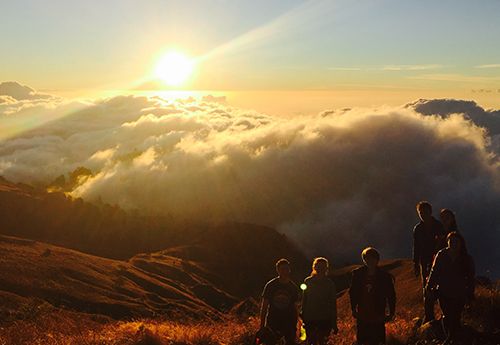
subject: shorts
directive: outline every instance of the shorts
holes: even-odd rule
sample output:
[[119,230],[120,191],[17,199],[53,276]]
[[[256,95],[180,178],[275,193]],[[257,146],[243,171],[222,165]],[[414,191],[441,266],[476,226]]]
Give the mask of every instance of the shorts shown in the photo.
[[290,345],[295,344],[295,341],[297,329],[297,321],[293,322],[274,322],[270,321],[267,325],[273,332],[280,337],[284,337],[287,345]]
[[358,345],[374,345],[385,344],[386,339],[385,332],[385,322],[369,322],[358,320],[357,323],[357,341]]
[[306,335],[310,336],[314,334],[314,335],[322,337],[327,337],[330,333],[332,329],[332,324],[331,320],[304,320],[304,327],[306,331]]

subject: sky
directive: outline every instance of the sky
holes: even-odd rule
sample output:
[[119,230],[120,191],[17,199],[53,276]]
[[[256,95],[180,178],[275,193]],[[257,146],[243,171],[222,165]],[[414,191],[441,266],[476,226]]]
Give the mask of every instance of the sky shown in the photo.
[[326,104],[330,98],[345,99],[337,105],[360,105],[368,99],[383,103],[400,103],[422,97],[448,97],[476,99],[486,106],[500,106],[500,25],[498,21],[500,0],[483,0],[479,2],[456,0],[430,1],[375,0],[285,1],[198,0],[194,1],[138,0],[50,0],[20,0],[0,3],[0,30],[3,34],[0,50],[0,79],[18,81],[39,90],[62,94],[81,95],[112,90],[173,89],[164,85],[151,83],[151,73],[160,56],[172,48],[198,60],[193,76],[181,89],[240,92],[235,98],[244,105],[257,103],[258,97],[249,92],[286,92],[283,98],[273,97],[268,106],[290,98],[291,94],[299,92],[305,103],[312,92]]

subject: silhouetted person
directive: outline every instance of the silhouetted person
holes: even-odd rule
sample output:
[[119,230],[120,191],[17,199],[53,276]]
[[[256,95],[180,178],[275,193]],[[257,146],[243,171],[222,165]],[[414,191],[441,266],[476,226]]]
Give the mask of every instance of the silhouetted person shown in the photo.
[[424,300],[424,309],[425,315],[424,322],[434,320],[434,307],[436,300],[435,296],[425,291],[425,287],[435,254],[445,246],[445,232],[442,224],[432,216],[432,208],[431,204],[425,201],[421,201],[416,206],[417,213],[421,221],[413,228],[413,251],[414,269],[416,277],[421,276],[422,285]]
[[[352,313],[353,317],[357,320],[357,345],[377,345],[385,343],[385,323],[389,321],[393,320],[395,314],[396,296],[394,286],[394,278],[388,273],[382,270],[378,266],[380,256],[377,250],[371,247],[369,247],[363,250],[362,255],[364,266],[353,271],[351,285],[349,291]],[[388,306],[389,314],[385,313]]]
[[[458,228],[455,214],[451,209],[445,208],[440,210],[440,216],[441,222],[443,225],[445,234],[447,235],[452,232],[458,232]],[[444,239],[445,243],[443,247],[443,248],[447,246],[446,241],[446,236]]]
[[474,295],[474,263],[467,251],[464,238],[458,232],[451,232],[447,237],[448,246],[440,251],[436,255],[427,284],[426,290],[436,289],[440,306],[443,313],[443,323],[447,337],[445,344],[448,344],[455,339],[460,326],[461,315],[465,305],[473,299]]
[[459,232],[458,229],[455,213],[451,209],[445,208],[440,210],[440,219],[443,226],[444,231],[443,236],[439,237],[439,241],[438,245],[439,249],[447,248],[447,235],[452,232]]
[[313,260],[312,271],[311,275],[304,280],[304,284],[301,287],[303,291],[302,308],[302,318],[304,322],[307,338],[306,343],[310,345],[326,345],[330,334],[333,330],[334,335],[338,333],[337,320],[336,289],[335,283],[327,276],[329,267],[328,259],[320,257]]
[[285,337],[287,345],[295,344],[295,339],[297,330],[298,312],[300,292],[298,287],[290,278],[291,271],[289,262],[285,259],[280,259],[276,264],[276,269],[278,276],[269,281],[265,286],[262,295],[262,301],[260,317],[260,329],[267,327],[277,334]]

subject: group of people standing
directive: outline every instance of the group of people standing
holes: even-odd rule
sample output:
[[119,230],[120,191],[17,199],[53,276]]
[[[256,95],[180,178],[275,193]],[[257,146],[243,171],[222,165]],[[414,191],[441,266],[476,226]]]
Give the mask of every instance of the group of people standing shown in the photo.
[[464,237],[459,232],[454,212],[449,209],[441,209],[440,214],[441,222],[433,217],[431,204],[425,201],[417,203],[417,212],[421,221],[415,226],[413,233],[413,258],[415,275],[421,277],[424,300],[424,323],[435,320],[434,309],[435,304],[437,300],[443,315],[443,326],[447,337],[445,343],[451,343],[456,340],[462,313],[466,304],[470,303],[474,297],[475,279],[475,270],[473,260],[468,253]]
[[[459,233],[454,213],[447,208],[440,211],[441,222],[432,216],[432,205],[426,201],[422,201],[417,204],[416,208],[420,221],[413,229],[413,255],[415,275],[421,278],[424,298],[424,322],[429,322],[435,319],[434,306],[438,300],[443,316],[443,325],[446,335],[445,344],[451,344],[456,338],[464,306],[474,297],[474,264],[467,250],[463,236]],[[329,261],[322,257],[314,258],[311,273],[298,288],[291,278],[291,266],[289,260],[281,259],[276,263],[277,276],[266,284],[263,291],[260,318],[260,329],[257,335],[257,343],[271,345],[281,339],[283,345],[296,344],[297,325],[302,324],[306,335],[305,343],[309,345],[326,345],[330,335],[338,333],[336,300],[337,290],[334,281],[328,277]],[[356,336],[358,345],[376,345],[385,344],[386,337],[385,324],[395,318],[396,304],[395,281],[393,276],[379,267],[380,254],[374,247],[368,247],[361,252],[363,265],[353,271],[349,292],[352,316],[356,321]]]

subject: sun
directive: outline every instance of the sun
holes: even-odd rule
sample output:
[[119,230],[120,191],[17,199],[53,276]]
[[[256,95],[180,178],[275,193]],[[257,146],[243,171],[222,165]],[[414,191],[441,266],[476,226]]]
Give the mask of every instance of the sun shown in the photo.
[[171,51],[162,56],[159,60],[157,64],[155,69],[155,73],[156,77],[162,80],[166,84],[170,86],[180,86],[184,84],[192,74],[194,70],[194,61],[182,53],[175,51]]

